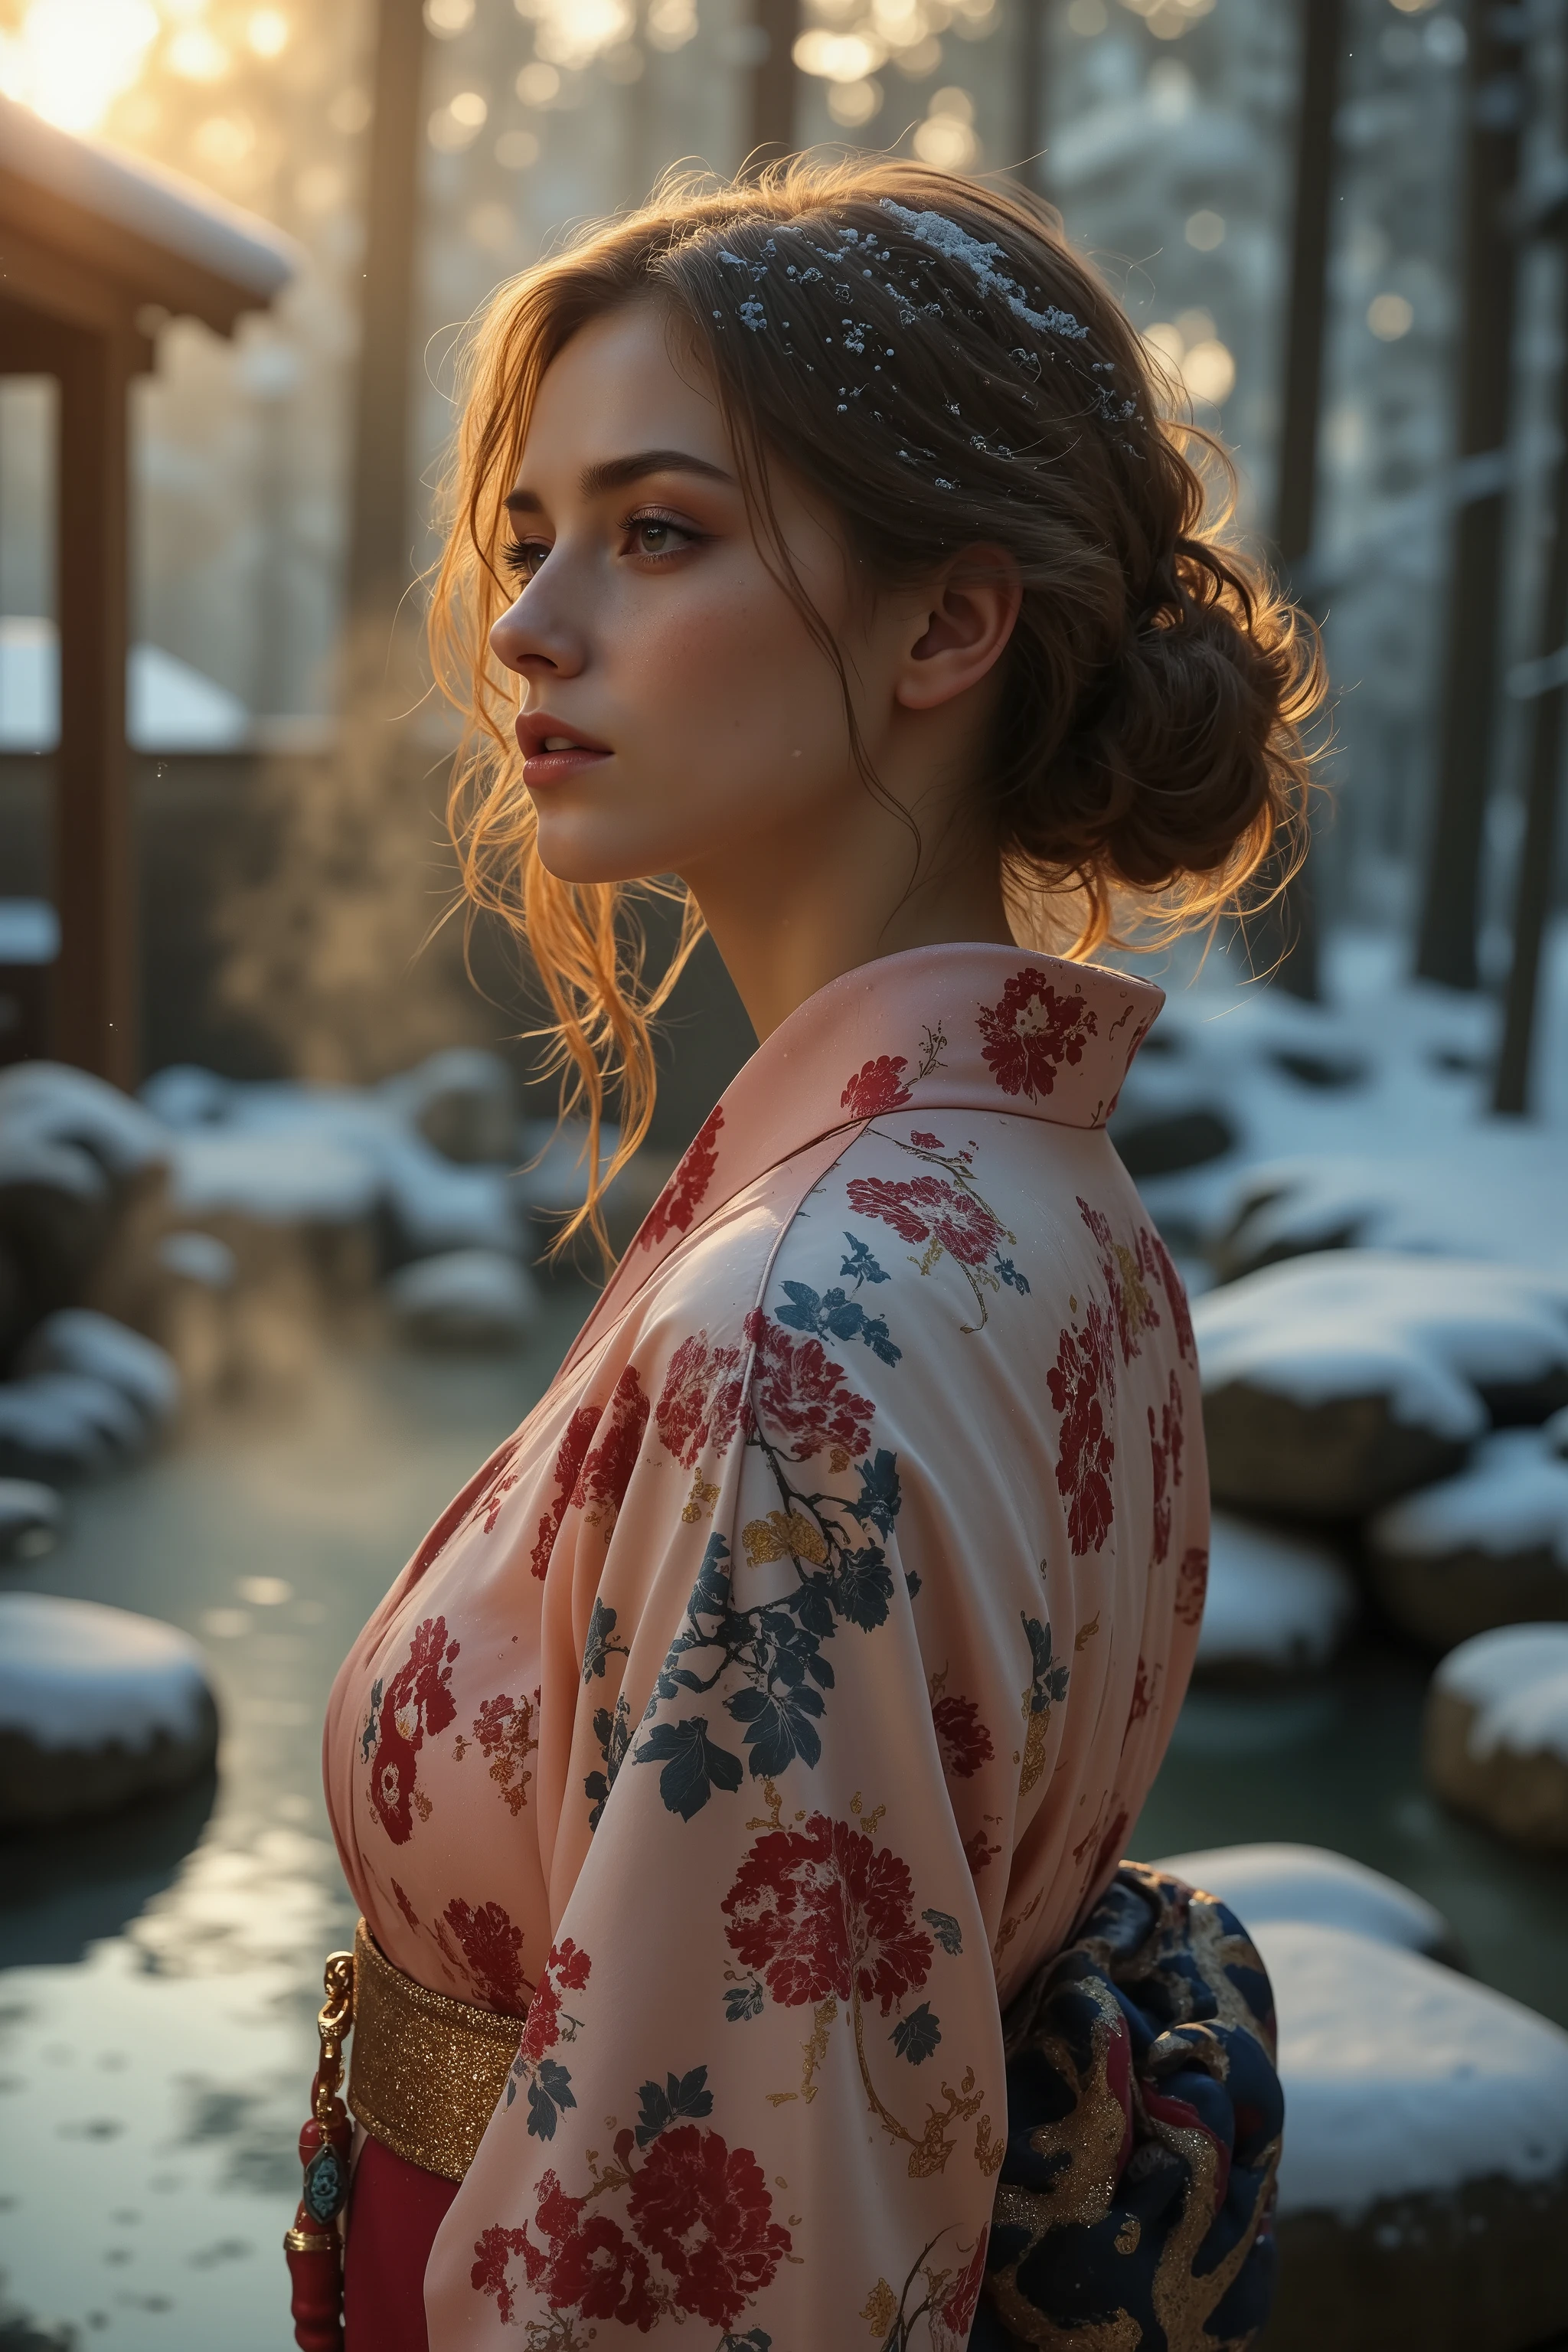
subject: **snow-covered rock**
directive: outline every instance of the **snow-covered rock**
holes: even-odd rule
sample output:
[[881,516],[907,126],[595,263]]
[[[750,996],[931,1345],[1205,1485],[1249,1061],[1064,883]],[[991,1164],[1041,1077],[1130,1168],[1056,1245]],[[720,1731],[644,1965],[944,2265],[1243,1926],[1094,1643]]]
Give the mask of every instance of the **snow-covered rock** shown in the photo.
[[189,1637],[163,1622],[98,1604],[30,1593],[0,1594],[0,1826],[16,1827],[116,1808],[135,1797],[178,1785],[208,1769],[216,1748],[217,1717],[200,1651]]
[[89,1376],[122,1391],[142,1416],[150,1434],[163,1431],[174,1419],[181,1403],[179,1370],[171,1357],[152,1340],[107,1316],[84,1308],[63,1308],[54,1313],[35,1329],[16,1361],[20,1373],[66,1372]]
[[176,1215],[198,1218],[232,1214],[270,1225],[347,1225],[371,1217],[382,1188],[374,1161],[324,1134],[218,1128],[179,1133],[174,1139],[173,1208]]
[[1247,1921],[1274,1985],[1287,2122],[1279,2190],[1279,2290],[1266,2352],[1526,2352],[1568,2325],[1568,2034],[1518,2004],[1405,1948],[1331,1925],[1258,1916]]
[[1344,1249],[1290,1260],[1208,1293],[1194,1302],[1212,1486],[1216,1500],[1235,1507],[1330,1519],[1362,1516],[1456,1468],[1488,1424],[1489,1402],[1503,1412],[1568,1391],[1568,1277],[1548,1277],[1517,1266]]
[[52,1157],[61,1184],[101,1184],[105,1177],[126,1179],[163,1161],[168,1142],[159,1119],[131,1097],[87,1072],[50,1062],[27,1061],[0,1071],[0,1135],[6,1153],[29,1148]]
[[1482,1633],[1455,1648],[1440,1665],[1429,1690],[1425,1728],[1425,1764],[1429,1783],[1445,1801],[1519,1844],[1568,1852],[1568,1624],[1517,1623]]
[[384,1081],[379,1091],[443,1158],[458,1163],[511,1163],[518,1151],[518,1103],[511,1070],[498,1054],[477,1048],[450,1048],[434,1054],[413,1069]]
[[1451,1932],[1439,1911],[1401,1884],[1345,1855],[1320,1847],[1280,1842],[1214,1848],[1163,1857],[1153,1864],[1213,1895],[1235,1910],[1248,1928],[1281,1921],[1303,1922],[1332,1927],[1436,1958],[1452,1950]]
[[1365,1533],[1374,1587],[1389,1616],[1417,1638],[1444,1650],[1493,1627],[1532,1620],[1568,1619],[1568,1416],[1559,1415],[1543,1430],[1504,1430],[1484,1439],[1458,1474],[1424,1488],[1374,1517]]
[[1228,1196],[1217,1212],[1213,1253],[1220,1272],[1229,1278],[1289,1256],[1346,1245],[1467,1258],[1495,1258],[1568,1273],[1562,1203],[1568,1195],[1568,1139],[1515,1120],[1494,1120],[1445,1139],[1440,1153],[1424,1148],[1408,1137],[1373,1153],[1321,1152],[1259,1161],[1234,1179]]
[[406,1265],[388,1278],[384,1293],[402,1328],[416,1342],[433,1347],[483,1348],[510,1346],[525,1337],[538,1312],[538,1289],[525,1268],[513,1257],[480,1248],[446,1253]]
[[184,1066],[167,1069],[147,1081],[142,1097],[173,1131],[174,1208],[194,1219],[222,1226],[225,1216],[261,1221],[276,1226],[345,1227],[382,1220],[396,1257],[414,1257],[462,1247],[513,1248],[518,1241],[521,1209],[508,1163],[458,1165],[430,1142],[419,1121],[427,1114],[465,1141],[498,1140],[515,1122],[500,1118],[492,1056],[457,1055],[455,1070],[445,1055],[374,1089],[277,1081],[247,1085]]
[[51,1486],[37,1481],[0,1477],[0,1563],[35,1558],[52,1549],[63,1526],[64,1512],[60,1496]]
[[198,1230],[177,1230],[164,1234],[157,1243],[155,1255],[160,1270],[182,1282],[192,1283],[210,1292],[222,1293],[232,1289],[239,1271],[234,1249],[216,1235]]
[[1335,1655],[1354,1622],[1358,1608],[1354,1585],[1339,1556],[1321,1543],[1217,1513],[1212,1526],[1209,1575],[1194,1671],[1203,1676],[1240,1680],[1268,1680],[1323,1668]]
[[0,1383],[0,1475],[52,1482],[93,1475],[140,1457],[150,1437],[145,1419],[122,1389],[91,1374],[49,1371]]

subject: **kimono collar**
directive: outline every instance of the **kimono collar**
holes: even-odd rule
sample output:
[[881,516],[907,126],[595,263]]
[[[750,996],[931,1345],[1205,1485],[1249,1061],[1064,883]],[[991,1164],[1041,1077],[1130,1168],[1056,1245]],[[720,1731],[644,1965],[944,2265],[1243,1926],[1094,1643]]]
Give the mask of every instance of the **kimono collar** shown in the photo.
[[626,1304],[663,1259],[761,1174],[818,1140],[887,1113],[969,1109],[1007,1113],[1085,1130],[1101,1128],[1112,1113],[1126,1072],[1165,999],[1161,988],[1114,971],[994,945],[958,943],[917,949],[846,972],[800,1005],[745,1063],[700,1129],[615,1272],[572,1357]]

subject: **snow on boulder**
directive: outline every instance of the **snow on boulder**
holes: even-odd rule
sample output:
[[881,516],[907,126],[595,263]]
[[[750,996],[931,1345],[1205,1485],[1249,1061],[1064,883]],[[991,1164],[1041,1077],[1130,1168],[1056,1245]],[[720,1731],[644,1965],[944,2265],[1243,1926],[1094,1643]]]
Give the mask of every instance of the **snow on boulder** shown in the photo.
[[16,1828],[114,1809],[136,1797],[179,1785],[208,1769],[216,1749],[217,1718],[200,1650],[189,1637],[165,1623],[95,1603],[30,1593],[0,1594],[0,1827]]
[[538,1291],[527,1270],[514,1258],[489,1250],[471,1249],[446,1253],[410,1264],[390,1276],[384,1293],[402,1328],[415,1341],[432,1347],[480,1348],[512,1346],[526,1336],[538,1312]]
[[1504,1430],[1482,1441],[1469,1463],[1458,1475],[1424,1488],[1374,1517],[1365,1532],[1373,1580],[1384,1609],[1399,1626],[1436,1648],[1447,1649],[1492,1627],[1531,1620],[1568,1619],[1568,1417],[1559,1416],[1544,1430]]
[[268,1225],[346,1225],[370,1217],[381,1189],[375,1163],[329,1136],[300,1132],[200,1128],[175,1135],[173,1205],[177,1216],[208,1218],[229,1213]]
[[1394,1880],[1343,1854],[1315,1846],[1281,1842],[1213,1848],[1164,1857],[1152,1864],[1215,1896],[1237,1913],[1250,1933],[1255,1926],[1284,1920],[1328,1926],[1433,1958],[1447,1956],[1454,1948],[1447,1923],[1434,1906]]
[[90,1166],[114,1179],[127,1179],[161,1163],[166,1156],[169,1139],[159,1119],[131,1097],[87,1072],[47,1061],[26,1061],[0,1071],[0,1129],[8,1149],[27,1142],[68,1159],[81,1177]]
[[1210,1292],[1194,1302],[1212,1490],[1220,1504],[1322,1519],[1361,1517],[1457,1468],[1488,1424],[1489,1409],[1544,1412],[1568,1390],[1568,1280],[1504,1265],[1345,1250],[1291,1259]]
[[378,1092],[445,1159],[458,1163],[510,1163],[518,1150],[518,1102],[512,1073],[500,1055],[484,1049],[454,1047],[437,1052],[411,1070],[384,1081]]
[[1428,1695],[1424,1739],[1426,1770],[1430,1785],[1446,1801],[1515,1843],[1538,1849],[1568,1852],[1568,1624],[1549,1622],[1510,1625],[1481,1633],[1452,1651],[1438,1668]]
[[1237,1176],[1216,1216],[1213,1246],[1216,1265],[1226,1279],[1292,1255],[1347,1245],[1457,1257],[1496,1259],[1568,1275],[1568,1245],[1561,1210],[1568,1190],[1568,1140],[1515,1120],[1496,1119],[1445,1136],[1441,1150],[1412,1149],[1409,1141],[1375,1153],[1313,1152],[1261,1160]]
[[0,1384],[0,1475],[48,1481],[92,1476],[138,1458],[146,1449],[150,1435],[145,1419],[122,1389],[89,1373],[42,1371]]
[[174,1360],[153,1341],[109,1317],[89,1309],[67,1307],[52,1314],[33,1332],[16,1361],[21,1373],[65,1372],[82,1374],[103,1381],[126,1395],[152,1432],[163,1431],[174,1419],[181,1404],[181,1381]]
[[1213,1520],[1208,1580],[1194,1671],[1205,1678],[1261,1681],[1321,1669],[1336,1655],[1358,1612],[1355,1587],[1340,1558],[1323,1544],[1217,1513]]
[[1265,2352],[1386,2352],[1398,2346],[1431,2352],[1524,2352],[1568,2326],[1568,2035],[1523,2007],[1410,1950],[1325,1923],[1258,1917],[1247,1921],[1275,1990],[1287,2122],[1279,2186],[1279,2285]]
[[53,1547],[62,1528],[64,1514],[60,1496],[50,1486],[32,1480],[0,1477],[0,1563],[37,1558]]

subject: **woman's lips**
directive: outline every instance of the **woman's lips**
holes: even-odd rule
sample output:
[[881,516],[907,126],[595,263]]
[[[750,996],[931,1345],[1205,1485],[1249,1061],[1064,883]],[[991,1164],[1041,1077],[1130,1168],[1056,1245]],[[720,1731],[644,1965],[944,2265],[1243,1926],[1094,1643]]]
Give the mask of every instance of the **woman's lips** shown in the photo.
[[553,720],[548,713],[520,713],[516,721],[516,736],[524,755],[523,781],[531,792],[562,784],[611,755],[607,748],[579,737],[575,731]]

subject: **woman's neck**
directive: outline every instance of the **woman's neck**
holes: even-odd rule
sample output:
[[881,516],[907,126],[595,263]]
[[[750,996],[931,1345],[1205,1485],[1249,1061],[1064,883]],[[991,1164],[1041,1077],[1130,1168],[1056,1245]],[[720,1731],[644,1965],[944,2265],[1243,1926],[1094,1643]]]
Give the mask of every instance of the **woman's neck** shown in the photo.
[[687,879],[760,1040],[766,1038],[795,1008],[844,972],[910,949],[958,942],[1012,943],[996,855],[921,858],[922,871],[909,883],[913,845],[902,822],[878,809],[891,836],[853,845],[868,855],[824,857],[822,845],[761,841],[749,859],[723,873],[694,873]]

